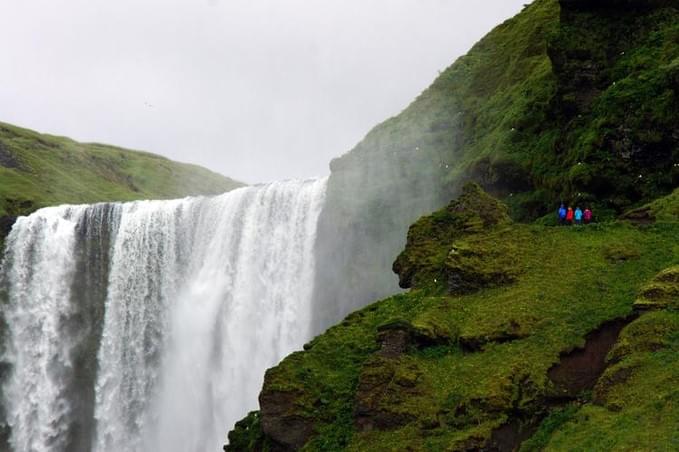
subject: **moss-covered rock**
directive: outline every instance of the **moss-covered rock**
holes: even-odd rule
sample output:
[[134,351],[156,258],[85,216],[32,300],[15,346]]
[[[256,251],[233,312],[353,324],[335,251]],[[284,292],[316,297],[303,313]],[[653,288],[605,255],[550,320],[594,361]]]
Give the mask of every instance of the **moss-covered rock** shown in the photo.
[[[618,407],[609,387],[626,386],[627,371],[633,381],[636,367],[623,354],[624,348],[642,349],[641,343],[626,347],[626,342],[641,336],[632,325],[643,325],[639,319],[624,331],[606,362],[605,358],[624,323],[615,319],[628,319],[633,312],[634,294],[677,259],[674,251],[679,225],[671,223],[638,228],[622,223],[579,228],[560,228],[512,223],[503,220],[463,233],[464,239],[486,244],[489,253],[506,242],[517,245],[512,268],[519,269],[512,284],[499,287],[485,286],[468,293],[449,293],[443,287],[426,285],[359,310],[269,371],[260,398],[262,405],[260,431],[266,440],[286,450],[446,450],[493,449],[512,450],[532,434],[535,427],[556,406],[530,444],[546,444],[560,439],[563,429],[570,429],[571,418],[600,405]],[[635,259],[608,260],[605,250],[615,243],[633,243],[637,252]],[[655,329],[642,328],[650,338],[656,329],[663,339],[649,339],[648,343],[667,342],[673,324],[660,322]],[[597,382],[602,370],[625,361],[618,374],[608,372]],[[573,399],[576,407],[562,413],[559,408]],[[648,407],[635,415],[653,417]],[[567,361],[557,379],[553,370]],[[450,237],[442,226],[440,237]],[[662,272],[662,281],[674,279]],[[451,215],[447,210],[432,217]],[[438,254],[438,245],[427,248]],[[605,432],[597,433],[608,441]]]
[[[401,242],[393,237],[407,218],[428,209],[447,194],[462,193],[460,198],[411,226],[405,248],[392,267],[408,293],[391,297],[355,312],[268,372],[261,395],[267,401],[290,397],[261,415],[284,427],[286,420],[303,421],[303,435],[290,442],[287,432],[262,429],[266,440],[304,450],[514,450],[540,424],[524,450],[676,450],[679,400],[675,315],[672,305],[674,273],[653,279],[661,270],[677,264],[679,227],[673,214],[674,196],[666,196],[679,184],[678,153],[679,13],[676,2],[535,0],[516,17],[498,27],[444,73],[406,111],[375,128],[356,149],[333,163],[328,200],[342,208],[322,219],[319,237],[322,256],[339,255],[338,265],[323,269],[315,290],[328,292],[327,302],[317,309],[336,315],[336,306],[363,299],[355,293],[385,293],[383,269]],[[558,228],[510,222],[509,218],[530,219],[547,214],[558,200],[592,204],[600,220],[640,206],[648,206],[635,223],[617,222],[578,228]],[[620,330],[652,298],[655,310]],[[471,180],[502,200],[509,209],[474,185],[462,185]],[[385,243],[377,253],[367,244]],[[346,230],[347,241],[333,239]]]
[[648,284],[644,286],[635,304],[636,309],[646,309],[679,308],[679,266],[673,266],[660,273]]
[[225,452],[238,452],[246,450],[260,452],[266,450],[271,450],[271,446],[267,444],[266,438],[264,436],[261,426],[261,416],[259,412],[255,411],[249,413],[246,417],[235,424],[234,428],[228,435],[229,444],[223,447]]
[[491,285],[500,285],[512,281],[514,269],[512,264],[516,251],[506,237],[496,237],[490,242],[488,234],[478,239],[478,234],[492,230],[511,223],[506,206],[487,194],[476,184],[470,183],[465,186],[460,197],[451,203],[447,208],[419,220],[410,228],[406,248],[398,257],[392,268],[399,276],[399,282],[402,288],[438,286],[446,284],[449,291],[459,293],[468,292]]

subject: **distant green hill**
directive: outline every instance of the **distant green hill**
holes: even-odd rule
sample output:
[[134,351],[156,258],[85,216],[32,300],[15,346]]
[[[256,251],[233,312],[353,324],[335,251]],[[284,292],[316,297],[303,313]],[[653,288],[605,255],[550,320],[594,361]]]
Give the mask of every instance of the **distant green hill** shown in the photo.
[[244,185],[238,182],[195,165],[175,162],[151,153],[132,151],[107,145],[79,143],[67,138],[46,135],[0,122],[0,217],[25,214],[44,206],[68,203],[88,203],[110,201],[127,201],[141,199],[165,199],[196,195],[222,193]]

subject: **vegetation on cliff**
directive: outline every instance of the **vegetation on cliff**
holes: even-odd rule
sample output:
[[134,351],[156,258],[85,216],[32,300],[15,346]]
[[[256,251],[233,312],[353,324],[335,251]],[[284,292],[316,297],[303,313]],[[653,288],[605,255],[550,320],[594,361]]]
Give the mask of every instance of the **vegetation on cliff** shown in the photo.
[[446,208],[416,222],[410,230],[407,247],[394,266],[411,292],[390,298],[357,311],[267,372],[260,400],[261,412],[253,413],[230,433],[228,450],[512,450],[522,444],[524,450],[571,450],[575,440],[581,450],[606,450],[621,446],[645,450],[669,448],[677,442],[675,427],[679,421],[676,385],[679,350],[676,310],[679,222],[656,223],[639,227],[623,222],[576,227],[554,227],[510,222],[504,206],[481,191],[478,186],[470,185]]
[[[412,290],[360,309],[267,372],[258,412],[250,413],[229,435],[227,450],[575,450],[675,450],[679,444],[679,392],[678,280],[679,186],[679,4],[665,0],[536,0],[515,17],[500,25],[448,69],[401,114],[376,127],[353,151],[333,162],[328,198],[338,210],[320,223],[319,238],[325,256],[341,255],[335,267],[322,271],[316,290],[328,294],[328,310],[359,299],[356,288],[383,287],[385,260],[395,255],[396,233],[410,217],[461,193],[449,206],[417,221],[410,230],[405,251],[393,263],[402,286]],[[550,227],[552,211],[559,200],[593,206],[600,223],[584,227]],[[474,181],[508,206],[498,202],[468,181]],[[341,229],[352,240],[332,241]]]
[[67,138],[46,135],[0,122],[0,217],[26,214],[43,206],[70,203],[86,203],[110,201],[125,201],[141,199],[166,199],[193,195],[222,193],[238,187],[242,184],[197,166],[175,162],[160,156],[148,153],[131,151],[102,144],[81,144]]
[[[453,65],[423,94],[422,98],[449,99],[439,107],[451,119],[458,116],[460,139],[456,147],[443,140],[434,143],[450,165],[449,182],[473,179],[512,204],[514,216],[533,219],[549,211],[555,199],[594,204],[600,212],[620,212],[668,193],[679,184],[679,131],[676,119],[679,114],[679,12],[675,2],[628,1],[624,6],[614,0],[601,2],[537,0],[520,14],[496,29]],[[421,111],[420,99],[411,107]],[[445,136],[445,131],[433,132]]]
[[471,179],[510,206],[512,218],[528,222],[551,212],[558,200],[592,206],[599,219],[611,219],[628,210],[643,206],[671,192],[679,183],[679,77],[679,5],[673,0],[535,0],[515,17],[500,25],[440,75],[406,110],[374,128],[352,151],[332,162],[326,208],[319,225],[319,255],[332,264],[318,270],[316,299],[325,300],[317,327],[326,327],[340,320],[349,310],[396,292],[396,282],[389,270],[396,255],[402,250],[408,226],[418,218],[441,208]]

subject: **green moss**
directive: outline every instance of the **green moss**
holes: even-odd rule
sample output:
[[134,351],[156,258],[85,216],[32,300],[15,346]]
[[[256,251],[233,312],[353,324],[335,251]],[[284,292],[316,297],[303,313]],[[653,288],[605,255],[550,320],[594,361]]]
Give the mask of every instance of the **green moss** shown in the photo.
[[443,192],[452,194],[466,181],[472,179],[510,204],[514,218],[535,219],[551,211],[560,200],[593,207],[599,219],[609,218],[625,210],[642,205],[672,191],[679,182],[679,132],[676,125],[679,112],[676,84],[679,79],[679,10],[675,7],[640,10],[618,7],[562,11],[557,0],[535,0],[518,15],[494,29],[451,66],[401,114],[376,127],[360,145],[336,166],[346,166],[367,152],[413,158],[408,151],[416,148],[422,167],[440,169],[432,177]]
[[245,450],[256,450],[264,452],[268,452],[270,448],[261,430],[261,420],[259,412],[254,411],[248,414],[246,418],[236,423],[235,427],[228,435],[229,441],[229,445],[225,447],[225,452],[237,452]]
[[[437,287],[427,286],[377,303],[352,314],[345,321],[313,340],[302,353],[295,353],[268,372],[262,394],[284,392],[296,398],[288,415],[303,416],[314,425],[314,434],[303,450],[453,450],[484,447],[494,430],[517,416],[532,416],[544,411],[544,400],[551,394],[552,385],[546,373],[559,359],[561,353],[583,345],[585,336],[603,323],[630,315],[637,291],[658,272],[677,260],[671,246],[679,232],[677,224],[657,224],[641,230],[619,222],[588,228],[560,228],[508,223],[467,234],[464,241],[484,243],[489,253],[511,241],[513,266],[517,270],[513,284],[496,287],[486,287],[466,295],[443,295]],[[584,412],[599,408],[588,406],[565,415],[553,414],[533,444],[551,444]],[[380,334],[394,330],[409,331],[412,343],[399,354],[381,355]],[[437,222],[432,219],[452,218],[448,209],[431,216],[427,224],[444,246],[443,236],[455,243],[460,221]],[[612,243],[635,243],[636,258],[610,261],[606,253]],[[364,429],[365,421],[357,421],[357,413],[374,428]],[[622,350],[629,331],[617,350]]]
[[536,433],[529,439],[521,444],[520,452],[539,452],[544,450],[554,432],[563,426],[566,422],[570,421],[579,408],[577,404],[570,404],[563,408],[558,408],[552,411],[549,415],[540,425]]
[[635,303],[635,306],[640,309],[667,308],[679,309],[679,266],[674,266],[667,269],[656,276],[653,281],[643,287],[639,297]]
[[545,450],[676,450],[679,445],[679,433],[676,427],[679,423],[679,391],[676,386],[679,373],[679,313],[667,311],[646,314],[623,330],[621,339],[610,355],[613,365],[607,369],[595,388],[596,405],[586,405],[582,407],[552,433]]
[[[451,273],[463,276],[462,280],[453,282],[459,292],[471,291],[488,283],[488,279],[502,272],[502,257],[510,258],[511,246],[501,247],[494,242],[489,243],[493,251],[489,252],[487,247],[477,241],[473,241],[468,237],[485,230],[502,227],[511,223],[506,206],[489,196],[476,184],[467,184],[463,189],[461,196],[446,208],[419,220],[410,228],[406,248],[397,258],[393,267],[399,278],[402,287],[426,287],[443,286]],[[481,262],[490,268],[482,269]],[[507,242],[502,238],[498,238],[499,242]],[[507,280],[512,278],[507,274]]]
[[604,247],[603,254],[606,259],[612,263],[638,259],[640,255],[639,249],[632,243],[621,242],[617,243],[611,243]]
[[679,221],[679,189],[676,189],[671,195],[659,199],[653,202],[649,207],[654,217],[659,221]]
[[0,122],[0,155],[1,159],[0,168],[0,215],[20,215],[48,205],[70,203],[84,203],[159,198],[165,199],[193,195],[222,193],[243,185],[198,166],[174,162],[160,156],[148,153],[131,151],[101,144],[81,144],[66,138],[45,135]]

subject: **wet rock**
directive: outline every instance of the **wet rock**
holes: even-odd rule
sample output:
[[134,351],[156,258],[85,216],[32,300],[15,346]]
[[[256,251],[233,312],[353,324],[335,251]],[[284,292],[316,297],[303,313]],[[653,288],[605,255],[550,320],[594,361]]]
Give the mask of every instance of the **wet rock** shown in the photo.
[[490,439],[484,449],[486,450],[502,452],[511,452],[519,450],[522,443],[533,435],[538,428],[540,423],[540,417],[528,419],[515,418],[493,431]]
[[261,427],[265,435],[278,445],[280,450],[298,450],[313,436],[314,420],[301,415],[296,408],[296,403],[301,394],[293,391],[282,391],[268,390],[264,389],[260,395],[259,400],[261,411]]
[[1,240],[8,236],[17,218],[16,216],[0,216],[0,240]]

